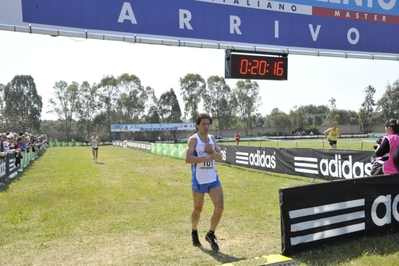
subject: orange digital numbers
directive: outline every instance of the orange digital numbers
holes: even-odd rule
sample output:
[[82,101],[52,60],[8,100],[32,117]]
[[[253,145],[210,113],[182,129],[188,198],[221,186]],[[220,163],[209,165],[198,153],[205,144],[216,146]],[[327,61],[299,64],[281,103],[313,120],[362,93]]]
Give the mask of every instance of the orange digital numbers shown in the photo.
[[255,55],[249,54],[231,54],[229,58],[231,61],[226,63],[226,78],[231,78],[254,79],[287,80],[288,61],[288,57],[276,56]]

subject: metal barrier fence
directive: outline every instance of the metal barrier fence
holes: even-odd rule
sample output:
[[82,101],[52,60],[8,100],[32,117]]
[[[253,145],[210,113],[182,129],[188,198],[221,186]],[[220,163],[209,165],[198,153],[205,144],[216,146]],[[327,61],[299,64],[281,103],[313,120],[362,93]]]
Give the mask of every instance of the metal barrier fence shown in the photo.
[[20,173],[24,171],[24,169],[28,167],[30,163],[36,159],[43,154],[46,150],[48,144],[44,144],[36,147],[34,152],[31,148],[29,152],[26,151],[22,152],[22,158],[19,160],[15,153],[11,153],[4,156],[0,158],[0,187],[6,185],[4,184],[16,177]]

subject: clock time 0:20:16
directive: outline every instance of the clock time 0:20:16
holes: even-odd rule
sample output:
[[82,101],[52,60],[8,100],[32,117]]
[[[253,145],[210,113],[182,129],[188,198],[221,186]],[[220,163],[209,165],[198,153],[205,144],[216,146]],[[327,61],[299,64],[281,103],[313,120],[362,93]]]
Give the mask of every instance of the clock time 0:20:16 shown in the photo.
[[[247,75],[245,74],[256,75],[264,75],[268,74],[270,65],[266,60],[252,60],[250,61],[246,59],[242,59],[240,65],[240,74]],[[283,63],[282,61],[272,63],[274,64],[271,69],[273,72],[273,76],[283,76],[284,72]]]
[[287,80],[287,57],[260,56],[248,55],[237,54],[231,56],[231,73],[233,78],[258,79],[285,80]]

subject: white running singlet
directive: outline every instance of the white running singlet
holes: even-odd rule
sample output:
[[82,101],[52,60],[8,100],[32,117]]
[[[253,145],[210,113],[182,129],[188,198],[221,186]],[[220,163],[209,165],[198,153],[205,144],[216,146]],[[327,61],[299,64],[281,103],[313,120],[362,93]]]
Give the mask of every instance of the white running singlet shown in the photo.
[[98,148],[98,146],[97,137],[92,137],[92,148]]
[[[199,163],[191,164],[192,176],[192,185],[201,184],[205,184],[214,182],[218,179],[218,175],[215,166],[215,160]],[[194,152],[194,156],[201,158],[209,156],[209,155],[205,150],[205,145],[209,143],[214,147],[216,146],[213,140],[209,134],[208,137],[208,142],[204,143],[201,139],[198,134],[195,134],[196,140],[196,144]]]

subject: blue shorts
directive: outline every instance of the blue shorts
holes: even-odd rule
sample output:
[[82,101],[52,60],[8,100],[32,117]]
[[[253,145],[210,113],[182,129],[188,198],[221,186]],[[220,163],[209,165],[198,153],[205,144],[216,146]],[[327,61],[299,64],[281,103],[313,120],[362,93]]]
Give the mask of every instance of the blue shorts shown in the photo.
[[200,193],[209,193],[210,189],[222,186],[218,178],[217,180],[211,183],[204,184],[200,184],[192,185],[192,188],[195,192]]
[[337,141],[335,141],[331,140],[330,142],[329,140],[329,144],[332,146],[337,144]]

